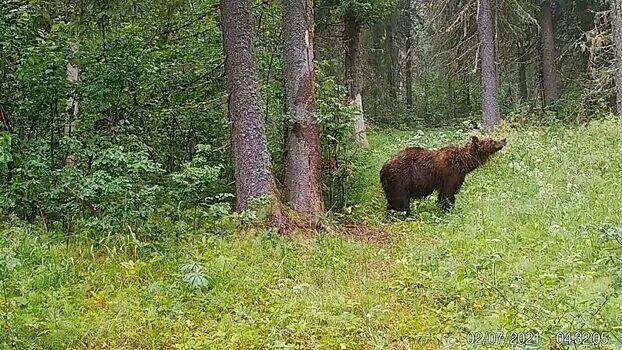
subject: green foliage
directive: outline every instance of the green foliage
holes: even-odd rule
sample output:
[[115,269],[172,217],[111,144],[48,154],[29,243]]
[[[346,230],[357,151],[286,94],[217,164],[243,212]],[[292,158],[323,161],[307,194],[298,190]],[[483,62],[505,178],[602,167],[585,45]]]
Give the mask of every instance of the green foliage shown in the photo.
[[[585,114],[584,107],[585,107],[581,98],[581,94],[575,91],[566,91],[560,98],[555,108],[558,115],[563,118],[567,121],[572,122],[580,122]],[[598,103],[603,107],[602,103]]]
[[271,196],[265,195],[260,197],[250,198],[247,204],[247,209],[242,213],[240,218],[242,223],[246,224],[250,224],[260,222],[265,222],[274,211],[273,209],[275,204],[274,198]]
[[388,15],[395,5],[395,0],[340,0],[337,5],[338,9],[342,16],[352,16],[356,18],[360,21],[366,24],[372,24],[381,21]]
[[356,108],[347,101],[347,93],[346,88],[337,84],[335,77],[324,75],[323,71],[325,64],[320,63],[316,70],[317,81],[316,86],[316,104],[318,120],[321,126],[321,135],[323,170],[323,188],[326,201],[325,206],[331,211],[341,212],[347,203],[348,195],[348,187],[352,179],[353,165],[353,158],[356,148],[353,142],[351,127],[352,118]]
[[[340,58],[318,64],[317,72],[317,113],[322,129],[323,182],[327,208],[335,217],[360,222],[356,229],[371,236],[363,241],[322,233],[309,237],[280,237],[247,224],[265,219],[276,205],[269,196],[251,201],[246,212],[232,215],[233,169],[230,159],[222,45],[217,0],[179,1],[87,1],[75,2],[6,0],[0,6],[0,214],[5,221],[0,230],[0,348],[199,348],[480,348],[465,341],[472,331],[538,331],[549,339],[562,330],[619,333],[622,275],[620,270],[622,211],[615,203],[622,195],[622,167],[618,155],[622,132],[617,118],[582,124],[609,111],[609,95],[603,90],[586,102],[576,88],[568,89],[553,110],[542,113],[537,101],[515,106],[515,42],[536,37],[529,28],[535,8],[531,2],[500,2],[499,31],[499,50],[502,96],[508,126],[497,135],[509,138],[509,146],[487,166],[469,176],[451,216],[441,215],[431,199],[415,202],[414,217],[401,222],[386,218],[377,172],[388,157],[407,145],[434,147],[465,141],[475,125],[462,117],[478,115],[479,94],[472,66],[475,61],[475,2],[427,2],[437,22],[401,36],[414,37],[414,109],[405,112],[400,103],[383,95],[385,70],[366,75],[365,105],[373,120],[396,126],[416,126],[417,131],[370,130],[371,147],[360,151],[353,146],[350,128],[353,111],[339,80]],[[263,117],[278,180],[284,152],[284,90],[282,81],[281,10],[277,2],[252,2]],[[318,3],[319,25],[353,17],[386,44],[388,29],[383,22],[395,6],[392,0],[329,0]],[[68,61],[80,68],[80,81],[69,84],[66,71]],[[69,96],[80,102],[75,121],[66,110]],[[342,52],[328,34],[319,43]],[[408,22],[428,13],[417,7]],[[397,114],[385,116],[387,100]],[[368,50],[386,50],[373,41]],[[390,238],[374,237],[380,228]],[[381,95],[382,104],[369,98]],[[562,126],[560,121],[581,122]]]
[[[13,139],[6,149],[4,131],[0,153],[0,172],[4,185],[0,191],[0,214],[15,214],[26,220],[42,219],[68,227],[80,222],[95,226],[105,234],[118,227],[141,226],[155,210],[178,218],[187,215],[187,210],[207,205],[208,216],[225,216],[229,211],[227,203],[231,189],[232,169],[228,149],[228,126],[223,106],[224,64],[216,1],[208,0],[182,4],[177,2],[83,2],[66,6],[60,2],[28,2],[12,0],[0,5],[4,21],[0,23],[0,130],[7,130]],[[79,68],[79,83],[68,83],[66,68],[69,60]],[[74,121],[66,112],[68,96],[74,96],[80,105]],[[179,209],[170,211],[169,205]]]
[[210,282],[210,278],[204,274],[203,269],[204,269],[201,265],[194,261],[190,261],[181,268],[182,277],[184,282],[187,283],[190,288],[196,289],[200,289],[209,286]]
[[557,120],[557,116],[554,110],[541,111],[541,106],[537,106],[533,104],[524,103],[509,111],[505,117],[505,121],[509,124],[514,123],[518,125],[528,126],[547,126],[554,125]]
[[[324,25],[330,24],[336,21],[343,20],[344,17],[353,17],[363,25],[370,26],[383,20],[387,17],[396,4],[396,0],[322,0],[318,2],[319,14],[315,20]],[[338,14],[338,18],[333,17]]]
[[[179,202],[183,202],[195,205],[201,204],[210,205],[229,197],[227,193],[218,193],[220,187],[219,179],[223,167],[220,165],[211,166],[209,160],[212,150],[209,145],[198,145],[196,154],[191,162],[183,165],[180,171],[172,175],[174,186],[170,189],[172,197]],[[215,193],[219,194],[212,196]]]
[[13,160],[13,156],[11,150],[11,145],[12,139],[10,134],[6,132],[0,132],[0,174],[6,175],[4,174],[8,169],[8,164]]
[[159,166],[150,159],[148,154],[139,144],[117,145],[100,138],[99,144],[72,148],[75,158],[79,162],[74,166],[55,168],[48,161],[50,146],[38,140],[31,141],[25,145],[30,157],[18,160],[13,171],[13,178],[9,185],[2,188],[0,195],[5,198],[4,203],[12,203],[1,209],[6,211],[13,210],[20,216],[27,217],[35,213],[52,221],[61,220],[69,224],[81,219],[88,219],[92,217],[103,220],[100,224],[109,229],[111,224],[130,223],[145,219],[152,210],[155,197],[160,188],[154,181],[162,171]]

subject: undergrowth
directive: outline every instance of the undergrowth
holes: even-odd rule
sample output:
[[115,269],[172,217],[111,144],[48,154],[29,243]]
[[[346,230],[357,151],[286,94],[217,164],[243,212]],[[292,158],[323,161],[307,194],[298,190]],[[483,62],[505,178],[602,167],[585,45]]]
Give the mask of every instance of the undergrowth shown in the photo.
[[132,230],[94,240],[94,235],[49,228],[42,223],[28,225],[18,221],[6,223],[0,233],[0,342],[3,348],[92,349],[170,348],[175,349],[295,349],[508,349],[508,344],[471,344],[474,332],[537,332],[541,338],[535,348],[551,348],[559,332],[607,333],[607,344],[583,348],[619,349],[622,326],[622,206],[622,127],[617,120],[605,120],[578,127],[547,126],[502,128],[495,136],[508,138],[508,146],[485,166],[468,176],[451,215],[441,215],[432,198],[414,203],[413,217],[403,221],[386,217],[378,177],[379,168],[390,155],[409,144],[430,147],[467,142],[470,127],[410,131],[376,130],[370,133],[370,148],[357,154],[346,213],[330,219],[335,223],[354,222],[377,227],[389,235],[386,241],[362,240],[323,232],[311,237],[280,237],[271,232],[240,227],[235,217],[218,223],[155,222],[162,232],[157,238],[132,234]]

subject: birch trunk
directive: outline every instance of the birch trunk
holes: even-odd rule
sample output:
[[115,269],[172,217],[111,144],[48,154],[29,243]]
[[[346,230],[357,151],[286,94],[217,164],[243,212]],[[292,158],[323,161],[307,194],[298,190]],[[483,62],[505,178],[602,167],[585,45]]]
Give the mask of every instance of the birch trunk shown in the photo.
[[345,20],[344,41],[346,54],[345,61],[346,78],[348,90],[348,94],[350,101],[354,103],[357,108],[353,121],[353,132],[356,143],[360,146],[367,146],[368,144],[365,128],[366,129],[364,114],[362,94],[362,75],[360,42],[361,30],[361,23],[355,18],[351,16],[346,16]]
[[[72,91],[67,101],[66,118],[64,129],[64,133],[66,137],[70,137],[75,129],[76,121],[78,113],[78,100],[75,91]],[[75,86],[79,80],[79,70],[76,62],[69,61],[66,66],[67,78],[70,85]],[[71,149],[67,151],[64,162],[66,166],[71,166],[75,164],[75,155],[71,153]],[[78,47],[74,44],[70,44],[70,50],[73,56],[77,55]]]

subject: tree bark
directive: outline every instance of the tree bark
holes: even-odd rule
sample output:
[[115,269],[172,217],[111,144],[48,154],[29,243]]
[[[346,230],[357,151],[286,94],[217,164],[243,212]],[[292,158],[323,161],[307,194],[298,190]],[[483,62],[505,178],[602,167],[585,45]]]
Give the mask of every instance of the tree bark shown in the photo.
[[427,118],[428,114],[428,89],[427,72],[423,74],[427,74],[423,77],[423,114],[424,118]]
[[556,57],[555,48],[555,36],[554,32],[552,11],[550,1],[546,0],[541,6],[538,21],[540,27],[541,35],[542,72],[543,82],[544,107],[549,107],[555,103],[559,98],[558,77],[555,61]]
[[405,78],[404,82],[406,91],[406,106],[409,111],[412,111],[414,106],[413,91],[412,84],[413,86],[412,76],[413,72],[412,71],[412,56],[411,52],[412,50],[411,46],[409,42],[411,38],[409,38],[406,45],[408,49],[406,57],[405,70]]
[[451,74],[448,74],[447,79],[447,98],[448,108],[447,112],[448,114],[451,118],[455,117],[455,106],[454,108],[455,93],[452,80],[453,78]]
[[361,23],[353,16],[345,16],[344,42],[346,54],[345,61],[346,82],[347,82],[349,100],[354,103],[357,109],[353,119],[353,132],[356,143],[360,146],[367,146],[368,144],[366,133],[362,95],[362,75],[360,42],[361,30]]
[[275,186],[270,167],[270,162],[265,132],[261,119],[257,78],[254,55],[253,51],[251,14],[247,0],[221,0],[220,3],[224,50],[226,58],[225,65],[229,95],[228,104],[228,109],[235,177],[236,197],[236,211],[241,212],[247,209],[249,199],[266,195],[273,196],[275,192]]
[[313,52],[313,0],[282,0],[283,14],[283,33],[284,73],[288,114],[292,119],[293,123],[289,129],[287,140],[284,176],[285,193],[287,200],[294,210],[301,214],[315,227],[319,221],[323,208],[321,174],[320,128],[315,115]]
[[467,109],[467,114],[470,114],[472,110],[471,95],[471,86],[469,78],[467,77],[465,80],[465,102]]
[[387,68],[387,76],[389,103],[387,106],[391,110],[395,108],[398,102],[398,88],[397,84],[398,62],[398,53],[397,48],[395,45],[394,34],[395,18],[396,14],[394,13],[389,16],[385,25],[385,49],[389,56]]
[[478,31],[480,43],[481,71],[483,123],[484,129],[488,131],[495,128],[499,124],[500,118],[498,99],[498,77],[495,59],[495,31],[493,19],[493,0],[480,0],[480,6],[478,14]]
[[615,64],[616,68],[616,72],[614,77],[616,96],[616,111],[618,115],[622,114],[622,0],[612,0],[611,6],[612,12],[613,35],[615,48],[615,56],[616,60]]
[[[313,25],[313,56],[314,60],[320,62],[322,58],[321,56],[319,42],[320,44],[320,34],[322,29],[318,22],[314,20]],[[313,10],[314,14],[317,13],[317,10],[320,5],[320,1],[318,0],[313,0]]]
[[518,74],[518,88],[519,92],[520,102],[527,102],[528,98],[527,77],[526,68],[527,53],[525,48],[519,44],[517,46],[519,51]]
[[[78,102],[75,91],[72,91],[67,101],[66,118],[64,129],[64,133],[66,137],[70,137],[75,129],[77,114],[78,116]],[[69,61],[66,66],[67,78],[70,85],[75,86],[79,80],[79,69],[76,63]],[[71,166],[75,164],[76,158],[74,154],[72,154],[70,149],[68,149],[64,162],[66,166]],[[70,44],[70,50],[73,55],[77,54],[78,48],[76,44]]]
[[413,73],[412,68],[412,63],[413,55],[412,55],[414,48],[412,42],[413,31],[412,18],[412,7],[411,0],[406,0],[406,27],[407,35],[405,44],[406,48],[405,77],[406,100],[406,104],[408,111],[412,111],[413,107],[413,98],[412,77]]

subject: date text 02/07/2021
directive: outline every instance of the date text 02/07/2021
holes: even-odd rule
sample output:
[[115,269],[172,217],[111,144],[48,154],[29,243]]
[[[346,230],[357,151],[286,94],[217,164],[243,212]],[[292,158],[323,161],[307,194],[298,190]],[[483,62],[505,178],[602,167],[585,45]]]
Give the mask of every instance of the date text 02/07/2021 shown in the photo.
[[544,339],[553,341],[558,345],[604,345],[609,343],[609,337],[607,332],[557,332],[552,339],[537,332],[469,332],[466,337],[466,343],[473,345],[524,345],[539,346]]

